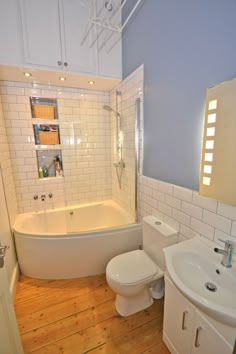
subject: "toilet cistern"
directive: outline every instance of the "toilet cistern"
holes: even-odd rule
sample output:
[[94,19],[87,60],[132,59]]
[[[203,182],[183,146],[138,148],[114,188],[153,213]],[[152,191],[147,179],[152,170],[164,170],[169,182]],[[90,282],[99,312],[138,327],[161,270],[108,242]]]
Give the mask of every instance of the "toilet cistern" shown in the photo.
[[165,262],[163,248],[173,244],[177,242],[178,232],[165,223],[152,216],[143,217],[143,232],[142,236],[143,246],[143,250],[136,250],[119,255],[110,260],[106,269],[106,276],[109,286],[115,291],[116,295],[115,305],[118,313],[122,316],[129,316],[152,305],[153,298],[158,299],[162,298],[164,294],[164,281],[163,279],[165,267]]

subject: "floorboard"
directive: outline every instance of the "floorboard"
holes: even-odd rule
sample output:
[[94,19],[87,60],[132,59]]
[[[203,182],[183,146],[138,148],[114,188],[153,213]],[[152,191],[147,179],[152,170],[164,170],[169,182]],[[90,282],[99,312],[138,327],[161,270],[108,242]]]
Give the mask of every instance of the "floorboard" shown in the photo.
[[53,281],[32,279],[24,276],[20,276],[16,292],[15,303],[15,309],[23,346],[25,353],[44,354],[83,354],[87,353],[96,354],[170,354],[162,340],[163,300],[155,300],[153,305],[147,309],[131,316],[123,318],[116,312],[114,304],[115,295],[107,285],[104,274],[99,276],[86,277],[78,279],[62,280]]

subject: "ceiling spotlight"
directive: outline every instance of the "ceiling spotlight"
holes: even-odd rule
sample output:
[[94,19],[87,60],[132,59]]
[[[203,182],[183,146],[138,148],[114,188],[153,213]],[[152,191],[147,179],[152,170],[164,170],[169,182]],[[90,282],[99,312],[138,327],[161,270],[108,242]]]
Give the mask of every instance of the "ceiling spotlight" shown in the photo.
[[91,80],[87,82],[91,85],[94,85],[95,83],[96,82]]
[[24,72],[24,76],[29,77],[33,76],[32,75],[32,74],[28,72]]
[[59,77],[59,80],[64,81],[67,79],[64,77]]

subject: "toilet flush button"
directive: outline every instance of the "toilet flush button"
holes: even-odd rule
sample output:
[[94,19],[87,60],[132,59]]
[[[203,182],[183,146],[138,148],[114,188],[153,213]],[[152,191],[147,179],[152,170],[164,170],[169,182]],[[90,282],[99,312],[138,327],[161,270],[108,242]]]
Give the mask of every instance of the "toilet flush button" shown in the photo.
[[163,224],[159,221],[156,221],[155,224],[156,225],[160,225]]

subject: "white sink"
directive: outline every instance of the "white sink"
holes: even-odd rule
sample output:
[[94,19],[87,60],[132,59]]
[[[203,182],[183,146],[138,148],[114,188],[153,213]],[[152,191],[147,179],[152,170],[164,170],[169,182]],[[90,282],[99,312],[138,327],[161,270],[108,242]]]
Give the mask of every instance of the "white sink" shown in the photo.
[[[196,237],[190,240],[168,247],[164,249],[167,270],[172,280],[179,290],[197,306],[207,314],[212,317],[221,322],[236,327],[236,263],[232,262],[232,268],[227,268],[221,265],[222,256],[214,252],[215,243],[207,240],[202,237]],[[211,291],[206,288],[207,281],[216,286],[216,291]]]

